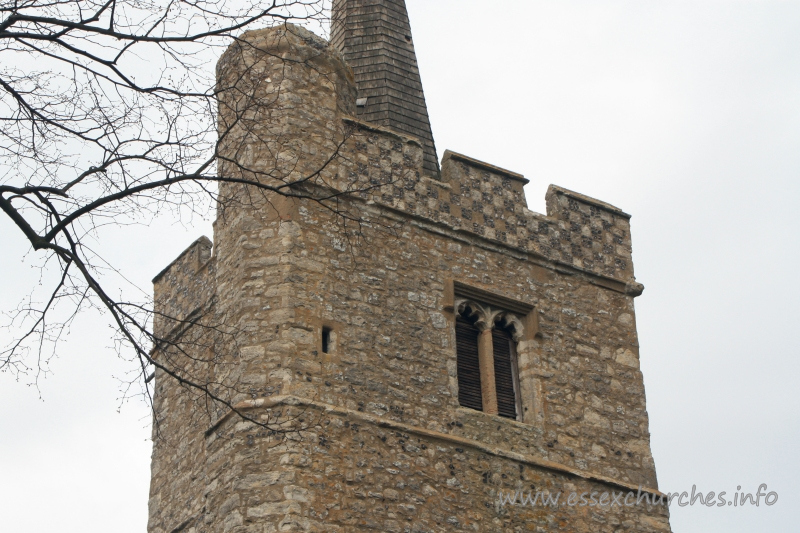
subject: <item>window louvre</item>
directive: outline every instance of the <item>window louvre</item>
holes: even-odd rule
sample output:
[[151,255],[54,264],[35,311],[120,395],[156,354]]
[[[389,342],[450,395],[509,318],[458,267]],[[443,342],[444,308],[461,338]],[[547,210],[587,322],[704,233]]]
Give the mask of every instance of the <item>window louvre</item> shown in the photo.
[[512,339],[508,332],[496,327],[492,332],[494,367],[498,409],[499,416],[517,420],[517,400],[512,349]]
[[458,316],[456,324],[457,369],[459,390],[458,394],[459,404],[464,407],[482,411],[483,407],[481,390],[478,348],[478,339],[479,331],[472,323]]

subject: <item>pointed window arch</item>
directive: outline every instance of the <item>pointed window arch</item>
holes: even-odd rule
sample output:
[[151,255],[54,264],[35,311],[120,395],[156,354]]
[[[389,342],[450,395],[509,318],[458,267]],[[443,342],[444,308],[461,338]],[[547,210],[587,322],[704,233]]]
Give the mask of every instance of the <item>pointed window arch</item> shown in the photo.
[[456,342],[459,401],[460,406],[511,419],[521,420],[520,392],[516,355],[516,343],[523,337],[523,322],[513,313],[471,300],[460,299],[455,302],[456,320]]

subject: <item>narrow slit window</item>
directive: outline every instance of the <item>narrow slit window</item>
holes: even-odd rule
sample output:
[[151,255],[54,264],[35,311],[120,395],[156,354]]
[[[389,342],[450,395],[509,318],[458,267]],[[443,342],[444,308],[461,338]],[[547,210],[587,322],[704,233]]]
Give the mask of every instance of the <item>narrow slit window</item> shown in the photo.
[[498,416],[518,420],[518,390],[514,349],[514,342],[508,331],[496,327],[492,332],[493,355],[498,409]]
[[458,382],[458,399],[461,406],[481,411],[483,410],[478,349],[478,340],[479,330],[469,321],[459,316],[456,322],[457,370]]
[[322,352],[326,354],[329,353],[331,346],[331,328],[323,327],[322,332]]

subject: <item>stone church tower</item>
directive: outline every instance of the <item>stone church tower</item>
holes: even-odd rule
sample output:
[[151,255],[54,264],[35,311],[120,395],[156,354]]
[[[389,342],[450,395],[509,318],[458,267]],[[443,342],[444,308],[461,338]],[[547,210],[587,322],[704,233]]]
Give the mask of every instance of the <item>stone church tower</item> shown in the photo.
[[[521,175],[447,150],[439,164],[427,112],[404,0],[334,0],[331,44],[292,25],[245,33],[221,58],[218,68],[221,194],[213,243],[204,236],[155,278],[156,336],[155,418],[149,533],[394,532],[670,532],[666,507],[646,505],[660,496],[650,446],[633,302],[643,289],[633,276],[629,215],[611,205],[556,186],[547,191],[547,215],[527,210]],[[561,496],[557,505],[500,503],[516,494]]]

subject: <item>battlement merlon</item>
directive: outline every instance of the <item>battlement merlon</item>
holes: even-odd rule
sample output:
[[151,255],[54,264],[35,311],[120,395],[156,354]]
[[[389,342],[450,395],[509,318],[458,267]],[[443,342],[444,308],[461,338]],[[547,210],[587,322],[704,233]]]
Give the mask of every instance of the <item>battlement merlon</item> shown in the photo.
[[154,334],[161,339],[167,338],[183,320],[207,306],[214,294],[214,282],[212,258],[212,241],[205,235],[195,241],[153,279],[154,291]]
[[613,272],[612,278],[623,280],[628,284],[626,291],[632,296],[639,296],[645,287],[635,281],[632,258],[632,245],[630,227],[631,215],[612,205],[579,193],[554,185],[550,185],[546,194],[547,218],[559,220],[559,229],[567,235],[566,241],[570,243],[571,255],[563,245],[562,254],[565,259],[572,256],[574,266],[609,274]]

